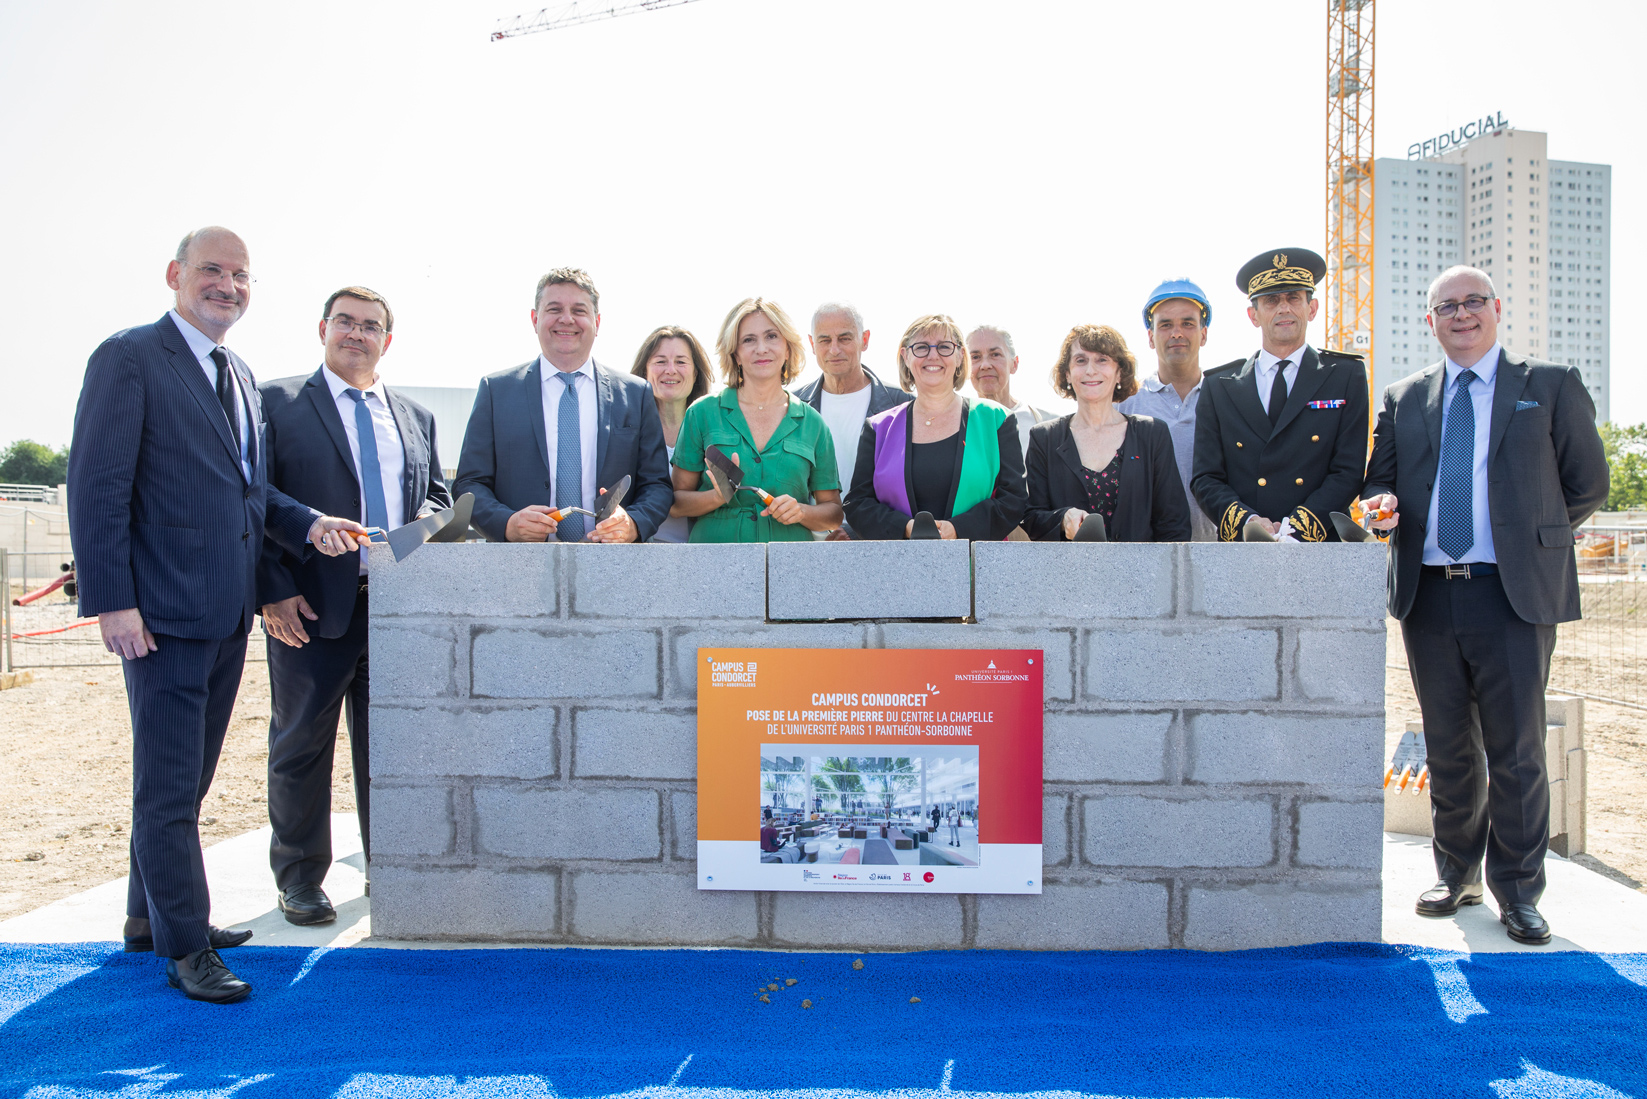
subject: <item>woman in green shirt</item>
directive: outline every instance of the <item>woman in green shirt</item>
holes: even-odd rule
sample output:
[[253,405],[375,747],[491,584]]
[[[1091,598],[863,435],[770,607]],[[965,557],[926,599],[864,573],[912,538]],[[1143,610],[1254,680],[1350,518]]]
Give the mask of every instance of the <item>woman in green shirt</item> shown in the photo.
[[[681,425],[672,459],[676,515],[694,516],[689,542],[811,541],[811,531],[838,530],[842,520],[841,495],[832,436],[822,416],[783,388],[802,371],[805,351],[799,332],[787,314],[774,302],[750,297],[732,309],[723,325],[716,350],[727,389],[691,404]],[[699,488],[707,467],[704,448],[713,443],[742,470],[744,488],[734,492],[709,468],[709,487]],[[771,505],[764,505],[750,487],[759,487],[773,497]]]

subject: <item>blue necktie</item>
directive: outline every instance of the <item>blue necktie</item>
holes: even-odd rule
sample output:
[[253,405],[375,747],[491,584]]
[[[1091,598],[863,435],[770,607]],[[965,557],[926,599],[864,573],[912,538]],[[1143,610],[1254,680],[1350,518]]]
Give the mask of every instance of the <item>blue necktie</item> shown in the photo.
[[1440,550],[1457,561],[1473,546],[1473,478],[1475,450],[1475,421],[1473,400],[1468,389],[1477,376],[1467,368],[1458,375],[1455,395],[1447,414],[1441,449],[1439,476],[1437,543]]
[[[557,445],[554,500],[556,508],[583,507],[582,488],[580,421],[579,403],[575,386],[576,372],[557,371],[557,376],[564,386],[557,410]],[[585,516],[571,515],[561,520],[557,529],[558,540],[565,542],[582,541],[585,531]]]
[[355,416],[363,492],[366,503],[365,522],[369,526],[387,529],[388,520],[381,469],[372,416],[365,403],[364,394],[358,389],[350,388],[345,391],[355,403]]

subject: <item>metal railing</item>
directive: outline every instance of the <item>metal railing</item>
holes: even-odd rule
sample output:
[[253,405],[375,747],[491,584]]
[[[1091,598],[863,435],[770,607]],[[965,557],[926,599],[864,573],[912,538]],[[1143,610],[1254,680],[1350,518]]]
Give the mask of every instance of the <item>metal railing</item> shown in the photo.
[[58,503],[58,489],[54,486],[39,485],[16,483],[0,483],[0,501],[34,502],[51,504]]
[[1647,710],[1647,524],[1584,526],[1579,532],[1578,558],[1582,619],[1559,625],[1550,678],[1550,687],[1581,696]]

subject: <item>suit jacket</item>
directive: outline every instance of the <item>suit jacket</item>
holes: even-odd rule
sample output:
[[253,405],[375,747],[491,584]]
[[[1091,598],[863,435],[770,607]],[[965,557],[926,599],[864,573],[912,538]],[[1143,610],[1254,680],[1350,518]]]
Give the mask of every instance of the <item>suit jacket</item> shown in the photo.
[[[1127,427],[1121,446],[1120,484],[1115,514],[1106,527],[1107,539],[1121,542],[1190,541],[1190,513],[1176,461],[1171,434],[1165,423],[1147,416],[1126,415]],[[1036,424],[1030,431],[1027,471],[1029,502],[1023,525],[1032,540],[1064,541],[1062,525],[1065,512],[1072,506],[1090,512],[1089,498],[1079,472],[1083,465],[1071,429],[1073,414]]]
[[[548,453],[543,410],[541,358],[482,378],[463,442],[453,493],[474,493],[473,523],[490,541],[505,542],[507,521],[512,514],[531,504],[553,506],[552,465]],[[667,517],[674,500],[667,451],[654,398],[646,380],[596,364],[594,368],[597,390],[596,484],[608,488],[626,474],[634,478],[623,504],[638,528],[639,541],[648,541]]]
[[1365,366],[1360,355],[1310,349],[1305,353],[1280,418],[1273,430],[1257,388],[1256,355],[1206,371],[1198,404],[1191,488],[1204,512],[1217,525],[1220,541],[1240,540],[1245,522],[1254,515],[1277,521],[1286,518],[1305,541],[1338,541],[1328,513],[1345,510],[1361,489],[1367,456],[1368,384]]
[[[362,513],[361,488],[342,419],[321,368],[313,374],[269,381],[260,387],[267,425],[265,446],[269,481],[275,488],[315,503],[328,514],[358,518]],[[259,606],[301,594],[320,619],[306,629],[322,637],[339,638],[348,628],[357,600],[359,561],[356,553],[330,557],[317,555],[302,563],[271,540],[266,540],[258,572]],[[441,476],[433,416],[421,406],[386,386],[385,393],[401,439],[405,462],[401,473],[404,513],[408,522],[452,505],[452,498]]]
[[[871,416],[901,403],[912,401],[913,395],[893,386],[883,383],[874,372],[867,367],[861,367],[869,380],[871,393],[866,416]],[[795,396],[817,411],[822,412],[823,378],[819,377],[795,390]]]
[[[1595,421],[1595,408],[1578,369],[1501,351],[1495,378],[1488,447],[1488,503],[1495,554],[1505,593],[1517,615],[1531,624],[1553,624],[1580,618],[1573,531],[1605,501],[1609,488],[1609,470]],[[1418,585],[1430,505],[1440,458],[1445,361],[1389,385],[1376,427],[1365,495],[1392,493],[1397,497],[1399,522],[1390,539],[1388,605],[1391,615],[1401,620],[1410,613]]]
[[249,367],[231,351],[228,359],[250,409],[252,472],[248,481],[216,391],[170,316],[114,334],[90,356],[78,404],[68,469],[69,513],[81,615],[137,608],[151,632],[190,639],[220,640],[249,627],[256,608],[256,570],[266,534],[299,560],[313,552],[305,540],[317,513],[266,483],[261,399]]

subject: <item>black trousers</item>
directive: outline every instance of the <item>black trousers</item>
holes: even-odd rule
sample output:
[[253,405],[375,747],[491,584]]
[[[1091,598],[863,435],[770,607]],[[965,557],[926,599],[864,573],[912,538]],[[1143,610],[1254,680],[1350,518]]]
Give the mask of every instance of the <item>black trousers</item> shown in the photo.
[[207,947],[210,903],[198,826],[200,808],[213,779],[243,670],[247,638],[243,630],[214,642],[156,635],[156,650],[141,658],[122,660],[133,731],[133,805],[127,916],[150,919],[156,955],[179,958]]
[[1450,580],[1425,573],[1401,631],[1423,720],[1430,773],[1434,853],[1439,879],[1461,884],[1483,881],[1499,903],[1537,904],[1545,887],[1544,860],[1549,839],[1549,797],[1546,752],[1546,690],[1556,627],[1526,623],[1513,612],[1498,576]]
[[272,705],[268,760],[268,804],[272,831],[270,861],[278,889],[285,890],[302,883],[322,884],[332,862],[331,801],[334,750],[340,711],[345,715],[350,738],[356,803],[363,846],[369,859],[369,700],[367,595],[360,592],[349,624],[340,638],[315,637],[298,649],[269,637],[267,646]]

